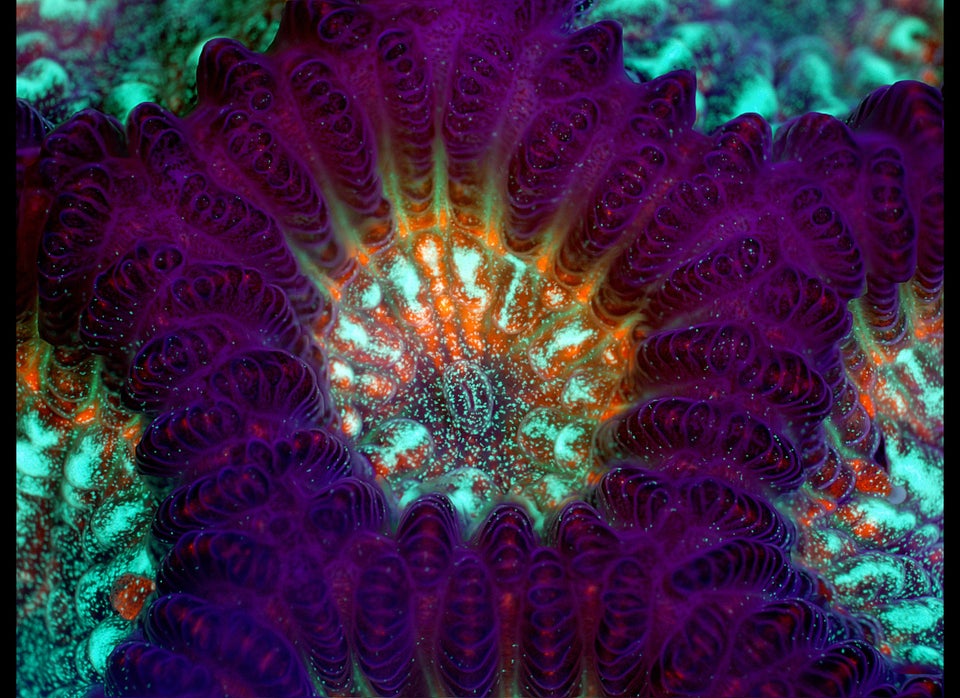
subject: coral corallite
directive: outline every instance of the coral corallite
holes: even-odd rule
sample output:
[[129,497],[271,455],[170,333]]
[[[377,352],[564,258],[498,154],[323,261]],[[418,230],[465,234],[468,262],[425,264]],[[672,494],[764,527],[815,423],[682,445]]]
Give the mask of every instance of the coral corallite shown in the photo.
[[[936,696],[942,691],[942,424],[922,382],[942,386],[943,112],[938,89],[906,81],[874,91],[846,121],[809,113],[774,129],[757,114],[743,114],[706,134],[694,128],[696,80],[681,70],[639,84],[626,77],[620,25],[608,20],[576,29],[580,8],[572,0],[288,1],[275,42],[262,54],[226,38],[208,42],[199,60],[196,107],[179,117],[150,102],[134,108],[125,124],[88,109],[54,128],[26,103],[18,102],[18,411],[22,442],[60,454],[64,473],[23,455],[18,470],[19,541],[18,614],[25,636],[49,635],[53,660],[70,670],[20,668],[24,696],[85,681],[91,696],[529,695],[534,696]],[[44,547],[76,553],[51,564]],[[72,525],[44,529],[57,516]]]

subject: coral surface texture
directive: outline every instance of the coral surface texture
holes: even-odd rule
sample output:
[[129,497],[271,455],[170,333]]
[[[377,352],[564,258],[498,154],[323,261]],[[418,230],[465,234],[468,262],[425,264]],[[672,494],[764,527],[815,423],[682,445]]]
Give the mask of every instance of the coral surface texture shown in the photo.
[[[157,83],[123,93],[149,96],[134,106],[91,96],[104,76],[82,71],[17,101],[17,682],[21,697],[543,696],[929,698],[943,695],[943,104],[934,36],[890,22],[919,76],[869,88],[838,117],[816,109],[792,115],[790,99],[809,106],[798,72],[812,54],[781,32],[763,44],[735,32],[721,2],[697,25],[679,3],[637,2],[624,14],[573,0],[292,0],[259,4],[250,21],[234,7],[233,24],[257,41],[213,37],[196,52],[195,97],[165,100]],[[77,36],[17,38],[36,58],[55,44],[110,46],[117,3],[78,2],[103,18],[73,22]],[[663,40],[672,31],[717,60],[686,69],[642,53]],[[18,20],[38,19],[72,3],[18,1]],[[775,46],[791,67],[783,81],[760,68]],[[756,89],[774,100],[741,110]],[[727,84],[716,66],[735,65]]]

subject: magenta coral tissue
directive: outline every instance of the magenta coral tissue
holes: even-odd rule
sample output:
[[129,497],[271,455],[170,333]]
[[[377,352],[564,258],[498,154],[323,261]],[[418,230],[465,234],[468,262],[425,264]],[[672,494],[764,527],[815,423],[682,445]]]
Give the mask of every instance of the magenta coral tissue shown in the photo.
[[[195,102],[140,103],[117,117],[89,107],[69,116],[42,99],[17,101],[17,680],[19,696],[295,698],[301,696],[625,696],[934,698],[943,692],[943,101],[940,89],[917,79],[877,87],[841,116],[744,111],[705,125],[697,110],[719,77],[710,63],[643,76],[635,43],[674,14],[645,2],[617,22],[613,7],[565,0],[287,0],[273,42],[262,52],[233,39],[212,38],[198,54]],[[32,52],[84,43],[55,33],[70,20],[60,13],[49,37],[26,36]],[[105,8],[98,49],[127,23],[122,2]],[[717,48],[736,37],[717,5],[703,22],[718,21]],[[53,3],[18,2],[18,22],[52,10]]]

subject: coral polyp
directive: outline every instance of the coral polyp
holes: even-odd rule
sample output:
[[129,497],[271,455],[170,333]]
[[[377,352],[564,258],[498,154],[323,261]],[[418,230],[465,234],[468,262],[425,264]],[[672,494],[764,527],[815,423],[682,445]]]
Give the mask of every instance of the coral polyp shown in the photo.
[[525,260],[503,249],[492,231],[479,231],[494,238],[491,245],[477,232],[452,225],[417,231],[401,229],[393,245],[360,267],[344,289],[325,342],[331,370],[331,391],[346,432],[405,504],[421,491],[444,491],[454,498],[464,517],[475,519],[484,512],[476,504],[488,497],[506,496],[523,500],[542,516],[546,510],[583,487],[595,465],[590,444],[596,424],[612,407],[622,371],[624,338],[596,319],[578,296],[578,289],[564,286],[536,267],[540,260]]
[[19,642],[33,662],[55,646],[49,666],[24,661],[18,677],[24,696],[78,690],[92,696],[530,695],[535,696],[933,696],[942,694],[942,503],[943,101],[937,88],[908,80],[875,90],[845,121],[813,112],[774,126],[755,112],[739,115],[706,132],[696,127],[697,77],[684,69],[636,83],[624,69],[622,28],[613,20],[587,24],[575,2],[417,2],[288,0],[275,41],[262,53],[223,37],[207,42],[199,57],[196,104],[179,115],[149,101],[134,107],[125,121],[87,109],[56,126],[18,100],[18,597]]

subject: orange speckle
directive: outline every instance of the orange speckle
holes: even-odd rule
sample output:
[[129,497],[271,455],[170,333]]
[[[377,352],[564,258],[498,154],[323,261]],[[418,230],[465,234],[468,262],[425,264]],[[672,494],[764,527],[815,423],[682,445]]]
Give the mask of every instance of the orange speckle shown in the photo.
[[940,312],[935,317],[928,321],[918,321],[915,325],[914,330],[914,334],[917,340],[923,340],[932,335],[934,338],[942,338],[943,334],[943,316]]
[[445,297],[438,298],[435,305],[441,318],[448,319],[453,315],[454,309],[452,302],[448,297],[444,296]]
[[362,419],[357,410],[350,406],[341,409],[341,423],[340,427],[342,432],[349,437],[356,437],[362,430]]
[[383,399],[389,396],[392,392],[393,386],[389,381],[373,374],[367,374],[363,383],[358,386],[360,393],[371,399]]
[[545,274],[549,266],[549,255],[542,255],[538,257],[535,263],[536,268],[541,274]]
[[97,416],[97,409],[95,404],[91,404],[77,414],[75,419],[77,424],[82,425],[87,425],[93,423]]
[[892,490],[889,479],[883,469],[878,465],[872,462],[861,459],[852,459],[851,465],[856,475],[856,486],[859,491],[882,496],[888,496]]
[[582,304],[586,304],[594,293],[595,289],[595,284],[591,283],[584,283],[577,289],[576,296],[577,301]]
[[144,576],[128,573],[120,576],[114,583],[110,596],[112,606],[123,619],[130,621],[134,620],[140,612],[146,599],[156,588],[152,580]]
[[864,408],[871,419],[874,419],[876,414],[876,408],[870,395],[866,392],[859,392],[859,401]]
[[40,380],[39,372],[35,365],[23,376],[23,380],[32,392],[39,392]]
[[890,362],[890,357],[880,351],[876,349],[870,352],[870,365],[875,366],[880,366]]
[[506,251],[500,241],[499,233],[493,229],[489,229],[485,241],[488,250],[489,250],[498,258],[502,258]]
[[838,519],[848,524],[852,524],[862,518],[862,513],[859,509],[852,505],[848,504],[837,508],[836,514]]
[[853,528],[853,533],[863,539],[878,539],[879,535],[879,531],[876,525],[871,522],[863,522]]

